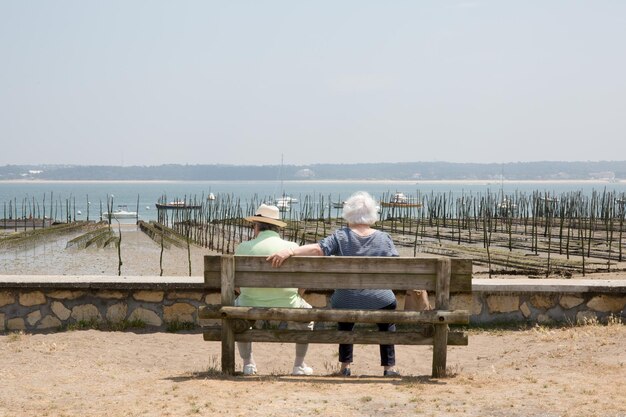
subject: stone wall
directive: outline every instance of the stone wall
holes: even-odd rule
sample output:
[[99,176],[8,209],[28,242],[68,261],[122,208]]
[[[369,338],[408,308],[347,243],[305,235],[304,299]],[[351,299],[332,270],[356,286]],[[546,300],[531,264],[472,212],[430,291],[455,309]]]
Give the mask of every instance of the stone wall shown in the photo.
[[[483,324],[525,322],[544,324],[553,323],[579,323],[597,320],[601,322],[605,321],[610,317],[619,317],[626,323],[626,280],[596,280],[532,279],[483,279],[473,281],[472,307],[470,320],[472,324]],[[452,308],[462,308],[459,306],[470,304],[468,299],[455,301],[453,296],[451,302]]]
[[46,290],[30,290],[25,288],[0,290],[0,331],[9,331],[24,330],[29,332],[61,330],[77,323],[98,323],[111,326],[125,322],[143,323],[146,327],[155,330],[165,330],[168,325],[178,323],[197,323],[197,307],[208,304],[219,304],[220,296],[217,292],[198,291],[156,290],[147,289],[139,290],[76,290],[68,289]]
[[[163,331],[173,324],[198,323],[197,307],[209,304],[219,304],[220,295],[217,291],[205,288],[201,277],[182,278],[178,277],[104,277],[0,276],[0,331],[18,331],[37,332],[62,330],[76,324],[97,322],[106,325],[128,322],[142,322],[148,330]],[[473,280],[473,295],[451,296],[451,309],[470,309],[472,324],[509,323],[518,322],[541,323],[561,322],[574,323],[590,320],[604,321],[610,316],[617,316],[626,322],[626,281],[589,280]],[[311,305],[322,308],[327,305],[329,293],[313,292],[305,296]],[[398,294],[399,308],[403,308],[404,300],[402,294]]]

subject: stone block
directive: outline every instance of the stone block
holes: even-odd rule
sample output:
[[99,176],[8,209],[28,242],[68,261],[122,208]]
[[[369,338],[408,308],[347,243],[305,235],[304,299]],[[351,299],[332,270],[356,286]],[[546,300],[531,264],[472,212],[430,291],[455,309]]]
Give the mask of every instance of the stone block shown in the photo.
[[597,317],[595,312],[591,311],[581,311],[577,313],[576,318],[576,323],[580,325],[589,324],[593,324],[597,323]]
[[[482,311],[482,303],[480,298],[475,294],[456,294],[450,296],[450,310],[468,310],[470,313],[470,315],[480,315]],[[434,300],[430,300],[430,304],[434,307]]]
[[166,297],[168,300],[183,299],[187,299],[199,301],[203,298],[203,293],[199,291],[191,292],[192,291],[188,292],[172,292],[168,293]]
[[560,297],[559,303],[562,307],[566,309],[570,309],[579,305],[583,303],[585,299],[579,296],[567,294],[565,294]]
[[71,317],[78,321],[92,321],[90,320],[102,321],[102,318],[97,307],[92,304],[86,304],[80,305],[72,308]]
[[48,293],[47,294],[48,297],[56,299],[69,300],[73,300],[81,297],[85,295],[85,291],[76,291],[62,290],[58,290],[56,291],[52,291]]
[[127,294],[123,292],[119,291],[103,290],[96,292],[96,297],[104,299],[114,299],[119,300],[125,298],[126,298]]
[[487,303],[490,313],[505,313],[518,311],[520,303],[519,296],[513,295],[488,295],[487,298]]
[[549,324],[553,322],[549,315],[545,314],[539,314],[537,317],[537,322],[540,324]]
[[37,329],[43,330],[44,329],[57,328],[61,327],[62,323],[59,319],[51,315],[46,315],[41,321],[37,327]]
[[601,312],[605,312],[618,313],[623,310],[626,304],[626,296],[597,295],[599,296],[594,297],[587,303],[587,307],[593,310]]
[[66,320],[70,317],[71,313],[71,310],[65,307],[64,304],[58,301],[53,301],[51,304],[51,309],[54,314],[60,319],[62,320]]
[[113,305],[108,308],[106,314],[106,318],[109,322],[116,323],[122,322],[126,317],[128,310],[128,306],[125,302],[121,302]]
[[527,303],[525,301],[520,307],[520,310],[526,319],[530,317],[532,313]]
[[471,314],[477,316],[481,314],[484,308],[484,304],[482,296],[476,293],[472,295],[473,299],[472,306]]
[[138,291],[133,294],[133,298],[138,301],[155,302],[161,302],[164,297],[164,291],[151,291],[141,290],[143,291]]
[[210,293],[206,295],[205,299],[205,303],[208,304],[221,304],[221,294],[219,293]]
[[26,330],[26,327],[24,319],[20,318],[14,318],[7,320],[7,330],[11,331]]
[[163,320],[167,322],[194,322],[193,314],[198,310],[194,306],[186,303],[176,303],[170,306],[163,306]]
[[32,312],[27,315],[26,320],[31,327],[33,326],[41,319],[42,315],[40,311],[38,310]]
[[26,307],[44,304],[46,303],[46,298],[43,292],[39,291],[34,291],[30,292],[19,293],[19,304]]
[[163,323],[162,319],[153,311],[142,308],[136,308],[130,315],[129,320],[133,321],[135,320],[139,320],[143,322],[147,325],[154,326],[161,326]]
[[538,309],[547,310],[555,306],[556,304],[556,296],[551,294],[533,294],[530,298],[531,304]]
[[11,292],[6,291],[2,291],[1,293],[0,291],[0,307],[11,304],[15,303],[15,295]]

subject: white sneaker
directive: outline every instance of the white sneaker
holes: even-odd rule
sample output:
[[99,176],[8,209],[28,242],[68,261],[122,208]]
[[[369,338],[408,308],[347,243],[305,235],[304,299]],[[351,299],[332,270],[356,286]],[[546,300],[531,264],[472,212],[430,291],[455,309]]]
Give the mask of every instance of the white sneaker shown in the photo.
[[308,366],[305,364],[301,365],[303,366],[294,366],[292,371],[292,375],[298,376],[307,375],[312,375],[313,373],[313,368]]
[[246,375],[254,375],[257,373],[257,369],[255,364],[248,364],[243,367],[243,374]]

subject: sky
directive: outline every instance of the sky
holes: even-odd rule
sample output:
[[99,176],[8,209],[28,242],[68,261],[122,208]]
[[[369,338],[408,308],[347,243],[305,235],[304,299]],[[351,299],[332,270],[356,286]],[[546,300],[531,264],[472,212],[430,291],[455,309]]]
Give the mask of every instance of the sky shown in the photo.
[[377,0],[258,1],[62,0],[50,1],[0,0],[0,164],[158,165],[165,164],[220,164],[253,165],[345,163],[443,161],[452,162],[583,161],[626,160],[626,1],[529,0],[519,1]]

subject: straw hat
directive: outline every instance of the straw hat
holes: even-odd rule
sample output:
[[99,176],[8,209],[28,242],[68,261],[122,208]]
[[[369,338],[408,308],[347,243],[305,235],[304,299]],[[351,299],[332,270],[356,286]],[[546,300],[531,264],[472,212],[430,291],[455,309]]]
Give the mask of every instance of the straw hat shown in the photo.
[[286,223],[280,220],[279,209],[275,206],[271,205],[261,204],[257,210],[254,216],[250,216],[243,219],[252,222],[258,222],[267,223],[281,227],[285,227]]

